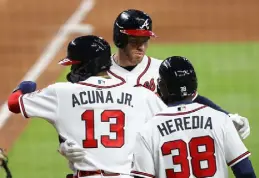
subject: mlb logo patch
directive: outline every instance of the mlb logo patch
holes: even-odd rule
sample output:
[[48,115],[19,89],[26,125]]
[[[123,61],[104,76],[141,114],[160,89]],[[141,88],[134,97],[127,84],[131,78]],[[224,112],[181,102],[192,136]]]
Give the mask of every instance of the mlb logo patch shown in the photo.
[[106,82],[103,80],[98,80],[98,84],[104,84]]
[[186,106],[184,105],[182,105],[177,108],[179,112],[180,111],[185,111],[186,110]]

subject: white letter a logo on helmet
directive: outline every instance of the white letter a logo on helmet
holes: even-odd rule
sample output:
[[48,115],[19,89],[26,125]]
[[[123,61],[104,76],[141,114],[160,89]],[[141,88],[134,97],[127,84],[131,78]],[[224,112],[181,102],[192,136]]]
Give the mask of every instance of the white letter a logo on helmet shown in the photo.
[[145,26],[147,30],[149,30],[149,26],[148,19],[146,19],[146,20],[142,26],[139,28],[143,29]]

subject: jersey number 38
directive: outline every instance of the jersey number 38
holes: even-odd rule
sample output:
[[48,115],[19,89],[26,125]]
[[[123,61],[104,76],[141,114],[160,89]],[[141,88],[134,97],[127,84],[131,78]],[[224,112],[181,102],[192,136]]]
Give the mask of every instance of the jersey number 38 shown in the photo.
[[[216,161],[214,153],[215,153],[214,140],[209,136],[204,136],[202,137],[198,137],[192,138],[188,144],[182,140],[177,140],[166,142],[162,145],[161,149],[163,156],[171,155],[173,150],[178,150],[178,154],[172,156],[172,160],[174,165],[180,165],[181,169],[181,171],[177,171],[177,172],[173,169],[165,169],[167,178],[173,177],[176,178],[189,178],[190,176],[190,166],[188,165],[191,165],[193,174],[195,177],[213,177],[216,172]],[[192,164],[189,164],[188,155],[190,158],[190,163]],[[189,154],[188,151],[188,147],[189,149]]]

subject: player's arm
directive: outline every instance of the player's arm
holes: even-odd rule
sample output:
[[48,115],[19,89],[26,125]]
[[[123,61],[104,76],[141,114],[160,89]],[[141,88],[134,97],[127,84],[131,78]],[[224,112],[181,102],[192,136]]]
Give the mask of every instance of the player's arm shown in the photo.
[[223,133],[224,131],[224,140],[223,140],[225,156],[228,166],[230,166],[233,172],[237,178],[255,178],[255,174],[251,163],[249,159],[248,160],[248,156],[250,156],[250,152],[249,152],[240,138],[235,128],[233,123],[227,118],[226,117],[226,121],[223,128],[224,128]]
[[194,99],[193,101],[198,103],[206,105],[216,110],[223,112],[227,114],[228,114],[230,113],[224,110],[219,106],[217,105],[213,102],[207,98],[198,94]]
[[23,95],[24,94],[34,92],[36,89],[36,83],[31,81],[23,81],[14,89],[12,93],[9,97],[8,100],[8,107],[10,111],[17,114],[21,112],[19,104],[19,97]]
[[32,92],[32,83],[35,83],[33,82],[22,82],[14,92],[9,96],[8,101],[8,107],[11,112],[16,113],[22,113],[22,115],[26,118],[34,117],[38,117],[43,118],[53,123],[57,117],[57,107],[58,103],[57,100],[57,96],[54,88],[53,85],[48,86],[48,87],[38,91]]
[[133,164],[133,168],[130,174],[136,178],[138,177],[145,178],[151,178],[155,177],[155,167],[151,149],[146,141],[140,133],[138,133],[136,138],[136,142],[134,150]]
[[248,159],[250,158],[246,158],[244,159],[238,163],[231,167],[232,170],[236,178],[256,178],[255,172],[254,172],[252,164],[250,160]]
[[234,122],[236,128],[239,133],[240,137],[241,135],[242,139],[244,139],[248,137],[250,133],[250,128],[248,119],[237,114],[231,114],[228,112],[224,110],[220,107],[207,98],[203,96],[199,95],[197,95],[194,99],[193,101],[198,103],[206,105],[214,109],[225,113],[229,115],[230,119]]

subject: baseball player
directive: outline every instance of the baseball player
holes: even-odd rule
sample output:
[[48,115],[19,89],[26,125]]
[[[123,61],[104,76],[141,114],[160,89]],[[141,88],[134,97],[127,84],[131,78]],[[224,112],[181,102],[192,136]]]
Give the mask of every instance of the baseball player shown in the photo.
[[[156,93],[157,93],[157,85],[158,73],[159,67],[162,61],[145,55],[148,47],[148,43],[150,39],[156,37],[155,33],[152,30],[152,20],[149,15],[142,11],[133,9],[129,9],[124,11],[119,14],[114,23],[113,34],[114,43],[118,49],[117,53],[111,56],[112,65],[108,73],[110,77],[119,76],[123,79],[129,84],[133,86],[143,86],[147,88]],[[229,114],[230,118],[235,124],[241,138],[245,139],[250,133],[250,127],[247,118],[239,116],[238,114]],[[73,161],[81,158],[85,155],[79,150],[72,150],[64,143],[60,144],[60,148],[68,160]],[[215,104],[213,102],[202,96],[198,95],[197,90],[192,97],[195,102],[207,105],[215,109],[223,112],[228,113]]]
[[[162,61],[145,55],[146,51],[148,47],[148,43],[150,38],[156,37],[155,33],[152,30],[152,20],[149,15],[142,11],[133,9],[129,9],[124,11],[119,14],[114,23],[113,34],[114,43],[118,49],[117,53],[111,56],[112,64],[111,69],[110,69],[113,73],[122,77],[131,85],[140,85],[145,87],[149,89],[154,92],[156,92],[158,75],[158,70],[160,65]],[[247,119],[236,114],[237,115],[230,114],[232,120],[236,123],[240,136],[244,139],[250,134],[250,130],[249,123]],[[204,97],[197,94],[197,92],[193,94],[193,100],[199,103],[207,105],[215,109],[227,113],[229,112],[225,111],[211,101]]]
[[70,146],[83,149],[85,155],[83,159],[73,162],[73,167],[76,171],[74,176],[75,178],[92,176],[97,177],[129,177],[132,163],[133,149],[137,131],[140,130],[144,123],[156,113],[167,107],[159,97],[149,90],[143,87],[135,87],[128,85],[122,77],[114,75],[112,79],[108,74],[111,64],[110,56],[111,56],[110,46],[103,38],[91,35],[79,37],[70,42],[67,49],[67,57],[59,62],[62,65],[71,65],[71,70],[67,77],[68,82],[51,84],[46,88],[30,93],[36,89],[34,82],[22,82],[9,98],[8,102],[9,110],[14,113],[21,113],[25,118],[38,117],[43,118],[52,124],[63,139],[73,140]]
[[166,59],[161,65],[159,69],[159,78],[158,87],[161,89],[159,94],[163,100],[169,107],[158,113],[150,120],[146,123],[141,132],[137,134],[137,142],[134,151],[134,167],[131,174],[135,177],[178,178],[211,177],[218,178],[228,178],[228,170],[227,166],[231,167],[234,173],[237,178],[254,178],[256,177],[248,157],[250,153],[241,140],[233,124],[228,115],[205,105],[197,103],[192,101],[192,95],[197,91],[197,78],[193,66],[185,57],[174,56]]

